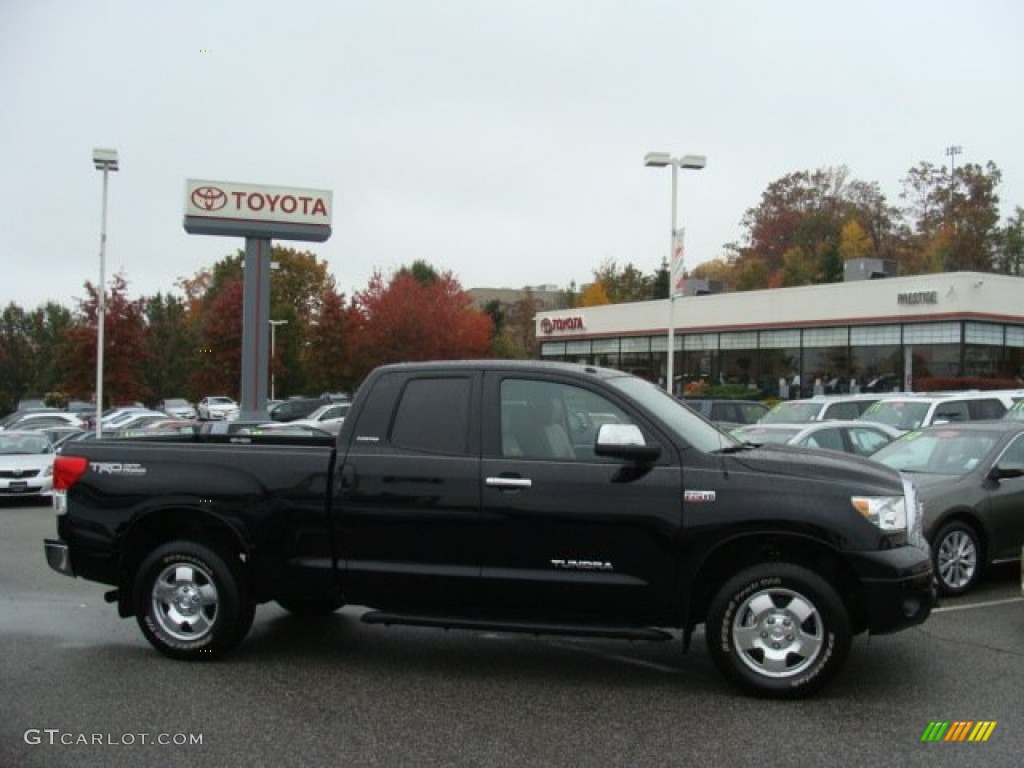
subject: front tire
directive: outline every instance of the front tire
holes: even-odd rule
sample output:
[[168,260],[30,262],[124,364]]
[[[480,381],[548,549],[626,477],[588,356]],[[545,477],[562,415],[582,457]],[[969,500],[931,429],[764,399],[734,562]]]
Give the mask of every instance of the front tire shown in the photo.
[[216,658],[237,645],[247,633],[253,621],[255,605],[239,566],[215,550],[191,541],[174,541],[155,549],[143,562],[137,574],[134,590],[134,605],[138,624],[148,641],[161,653],[178,660],[207,660]]
[[805,568],[789,563],[767,563],[745,569],[727,580],[713,597],[706,621],[708,647],[714,661],[729,680],[745,692],[772,698],[799,698],[818,690],[836,674],[848,654],[852,636],[848,611],[835,590],[822,578]]
[[952,596],[963,594],[975,588],[980,580],[981,572],[981,548],[978,536],[974,529],[965,523],[954,521],[943,526],[936,536],[933,545],[934,568],[938,578],[940,591],[945,595]]

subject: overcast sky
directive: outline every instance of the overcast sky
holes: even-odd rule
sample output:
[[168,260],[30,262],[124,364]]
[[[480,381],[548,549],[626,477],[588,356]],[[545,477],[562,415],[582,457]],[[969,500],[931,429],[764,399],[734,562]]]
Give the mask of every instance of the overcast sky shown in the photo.
[[272,0],[0,0],[0,307],[12,301],[30,309],[50,300],[74,307],[98,276],[102,178],[90,161],[93,147],[117,148],[122,169],[110,177],[107,272],[124,271],[133,297],[175,291],[178,278],[191,276],[245,245],[240,239],[185,234],[182,224],[186,178],[330,189],[334,195],[333,235],[325,244],[286,243],[318,254],[347,294],[364,287],[375,268],[387,273],[419,258],[456,275],[465,288],[584,283],[607,258],[652,272],[669,250],[671,172],[642,165],[647,151],[707,155],[704,171],[680,171],[679,221],[686,229],[687,266],[720,257],[723,245],[741,238],[740,220],[771,182],[793,172],[846,164],[853,178],[879,184],[891,203],[898,203],[902,177],[921,161],[947,166],[946,147],[963,146],[957,162],[996,163],[1003,173],[1000,210],[1005,220],[1024,201],[1024,3],[1019,0],[863,0],[853,3],[783,0]]

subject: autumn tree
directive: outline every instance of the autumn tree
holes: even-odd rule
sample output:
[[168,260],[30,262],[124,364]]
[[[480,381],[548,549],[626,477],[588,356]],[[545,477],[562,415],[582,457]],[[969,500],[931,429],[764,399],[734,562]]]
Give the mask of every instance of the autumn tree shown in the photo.
[[1017,276],[1024,276],[1024,208],[1017,206],[1014,214],[1000,231],[996,244],[996,252],[993,266],[998,273]]
[[877,185],[849,179],[848,168],[839,167],[792,173],[770,184],[763,194],[760,205],[747,211],[742,221],[746,231],[743,243],[734,247],[732,286],[739,290],[769,287],[773,285],[800,285],[840,281],[843,275],[842,232],[853,221],[864,235],[858,242],[858,253],[863,257],[885,258],[892,247],[896,211],[886,202]]
[[654,276],[646,275],[633,264],[629,263],[622,267],[613,259],[607,259],[593,274],[593,282],[601,284],[610,303],[624,303],[650,300],[653,296]]
[[[142,300],[129,300],[127,296],[127,281],[123,274],[116,274],[111,282],[104,315],[104,353],[103,380],[104,398],[107,403],[148,402],[155,394],[148,384],[148,371],[154,362],[154,356],[147,342],[143,304]],[[100,294],[96,286],[86,282],[87,298],[79,302],[79,321],[67,329],[62,347],[62,357],[65,363],[63,390],[74,397],[91,400],[95,395],[97,340]]]
[[198,360],[190,376],[192,391],[206,395],[225,395],[238,398],[241,376],[243,287],[241,274],[226,278],[220,282],[215,296],[206,303],[199,330],[198,347]]
[[319,299],[319,313],[309,327],[307,340],[303,346],[302,364],[306,374],[306,391],[311,394],[315,393],[352,390],[358,382],[353,371],[351,329],[353,325],[353,312],[346,304],[345,296],[336,290],[333,284],[323,290]]
[[489,316],[474,307],[471,298],[449,271],[440,275],[436,281],[423,285],[408,272],[397,272],[387,281],[378,271],[372,276],[366,289],[356,293],[353,299],[352,357],[354,378],[359,380],[375,366],[391,362],[465,358],[486,356],[490,349],[493,326]]
[[587,286],[583,291],[580,298],[580,307],[586,307],[607,305],[611,303],[607,294],[603,282],[595,281]]
[[974,164],[965,164],[951,171],[924,161],[911,169],[903,180],[904,214],[912,240],[912,253],[905,274],[927,266],[926,271],[954,271],[965,270],[990,271],[995,264],[1000,238],[997,188],[1003,175],[991,160],[984,167]]

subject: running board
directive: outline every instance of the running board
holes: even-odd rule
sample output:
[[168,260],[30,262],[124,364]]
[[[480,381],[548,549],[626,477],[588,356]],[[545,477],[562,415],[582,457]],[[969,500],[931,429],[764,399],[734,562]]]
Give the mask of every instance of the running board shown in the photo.
[[395,625],[466,630],[475,630],[542,635],[570,636],[652,641],[667,641],[673,639],[673,635],[666,631],[654,628],[606,625],[574,624],[555,624],[536,622],[492,620],[456,617],[414,615],[371,611],[361,616],[361,621],[368,624]]

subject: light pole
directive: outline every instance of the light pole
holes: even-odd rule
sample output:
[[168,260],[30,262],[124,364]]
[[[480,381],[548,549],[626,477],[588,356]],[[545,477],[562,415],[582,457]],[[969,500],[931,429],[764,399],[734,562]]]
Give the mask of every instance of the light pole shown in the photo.
[[955,174],[955,161],[956,155],[961,154],[963,150],[962,146],[956,145],[952,145],[946,148],[945,152],[950,158],[950,180],[949,203],[947,216],[948,220],[948,225],[952,228],[954,224],[953,210],[954,206]]
[[97,329],[96,396],[96,438],[102,438],[103,385],[105,318],[106,307],[105,284],[105,265],[108,177],[110,172],[119,170],[118,152],[114,149],[93,148],[93,160],[95,168],[102,171],[103,180],[100,249],[99,257],[100,265],[98,291],[99,289]]
[[672,176],[669,281],[669,313],[667,343],[666,390],[674,396],[674,301],[676,297],[676,272],[683,270],[682,257],[682,249],[677,247],[677,168],[696,170],[704,169],[706,162],[706,157],[702,155],[685,155],[675,159],[667,152],[650,152],[645,155],[644,162],[646,167],[660,167],[671,166]]
[[269,362],[270,372],[270,399],[275,400],[275,378],[274,369],[275,347],[275,337],[276,327],[287,324],[288,320],[269,320],[271,331],[270,364]]

